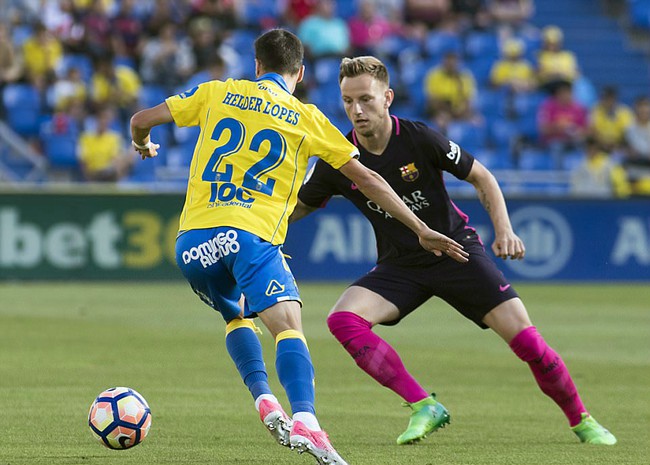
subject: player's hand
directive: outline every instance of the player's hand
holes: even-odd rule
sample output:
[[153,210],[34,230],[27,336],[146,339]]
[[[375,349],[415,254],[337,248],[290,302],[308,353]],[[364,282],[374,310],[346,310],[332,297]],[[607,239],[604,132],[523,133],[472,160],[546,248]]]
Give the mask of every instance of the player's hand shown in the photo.
[[452,239],[438,232],[429,229],[419,236],[419,241],[422,247],[426,250],[433,253],[437,256],[442,256],[443,253],[460,263],[465,263],[469,261],[469,253],[463,250],[463,246]]
[[495,240],[492,245],[492,250],[497,257],[504,259],[523,259],[525,255],[525,246],[522,240],[513,232],[511,231],[505,233],[497,234]]
[[132,141],[132,145],[136,152],[140,154],[142,160],[145,160],[147,158],[152,158],[158,155],[157,149],[161,146],[158,144],[156,144],[151,141],[144,145],[139,145]]

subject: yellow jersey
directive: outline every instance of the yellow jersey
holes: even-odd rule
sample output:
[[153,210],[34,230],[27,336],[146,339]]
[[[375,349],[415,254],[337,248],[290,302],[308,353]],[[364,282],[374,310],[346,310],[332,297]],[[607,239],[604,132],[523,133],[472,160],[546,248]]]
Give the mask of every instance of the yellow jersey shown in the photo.
[[112,167],[122,154],[123,146],[123,140],[121,134],[115,131],[107,131],[101,134],[89,132],[82,133],[78,142],[78,157],[88,171],[95,173]]
[[245,230],[275,245],[284,243],[288,225],[288,219],[296,204],[297,194],[305,175],[309,157],[317,155],[337,170],[358,154],[358,149],[347,140],[314,105],[302,103],[290,93],[282,77],[274,73],[268,73],[253,81],[243,80],[209,81],[165,101],[177,126],[200,126],[200,132],[191,163],[185,204],[180,219],[180,231],[226,226]]

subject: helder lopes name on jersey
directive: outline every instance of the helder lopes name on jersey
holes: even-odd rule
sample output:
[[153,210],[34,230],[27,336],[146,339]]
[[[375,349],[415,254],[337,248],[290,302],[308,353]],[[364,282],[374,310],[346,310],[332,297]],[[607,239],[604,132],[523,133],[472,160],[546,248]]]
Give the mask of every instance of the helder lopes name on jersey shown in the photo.
[[266,114],[284,121],[292,125],[297,125],[300,117],[300,113],[274,102],[268,101],[256,96],[249,96],[237,93],[227,92],[222,102],[223,104],[235,107],[245,111],[254,111],[262,114]]
[[238,234],[233,230],[229,230],[225,233],[220,233],[210,240],[202,243],[183,252],[182,257],[184,264],[188,264],[194,260],[199,260],[204,268],[217,263],[221,258],[233,253],[237,253],[240,249],[240,245],[237,240]]

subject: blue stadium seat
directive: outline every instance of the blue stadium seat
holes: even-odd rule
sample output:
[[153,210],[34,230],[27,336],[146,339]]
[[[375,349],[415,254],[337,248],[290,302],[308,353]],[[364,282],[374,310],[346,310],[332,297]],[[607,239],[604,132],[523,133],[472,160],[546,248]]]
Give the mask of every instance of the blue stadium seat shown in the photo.
[[466,62],[466,66],[472,73],[479,86],[485,86],[489,83],[491,70],[496,58],[489,55],[480,55],[475,57],[469,58]]
[[493,59],[497,58],[499,54],[499,45],[498,38],[495,33],[489,32],[469,32],[465,39],[465,54],[468,58],[489,57]]
[[316,60],[314,64],[313,74],[318,85],[329,85],[333,83],[338,83],[338,78],[341,60],[338,58],[321,58]]
[[486,119],[491,120],[498,118],[502,118],[506,116],[505,106],[506,98],[506,91],[499,89],[494,89],[490,87],[484,86],[479,88],[476,99],[476,108]]
[[271,2],[267,0],[247,0],[244,4],[241,12],[243,21],[246,25],[254,27],[260,27],[260,24],[265,21],[274,20],[279,17],[278,2]]
[[322,85],[312,90],[309,94],[309,102],[317,106],[328,118],[333,119],[340,117],[345,117],[345,114],[339,88],[337,82]]
[[529,148],[522,150],[519,159],[519,168],[526,170],[554,170],[554,163],[553,159],[549,153],[541,150]]
[[41,121],[41,102],[39,94],[36,88],[28,84],[12,84],[5,87],[2,95],[5,108],[7,121],[10,127],[19,134],[25,137],[32,137],[38,135]]
[[424,43],[424,52],[429,56],[435,56],[439,57],[449,52],[462,52],[462,43],[460,38],[458,35],[446,32],[431,31],[426,37]]
[[340,17],[346,20],[358,14],[358,6],[356,0],[336,0],[336,5],[335,12],[336,16]]
[[253,49],[254,42],[258,35],[256,31],[247,29],[234,29],[225,41],[230,46],[237,51],[249,50]]
[[486,145],[486,129],[484,124],[478,124],[462,121],[454,121],[449,124],[447,130],[447,137],[451,140],[458,144],[464,149],[471,153],[475,153]]
[[76,127],[72,127],[70,122],[63,127],[59,128],[55,128],[53,119],[50,118],[41,124],[39,134],[42,147],[46,157],[53,168],[79,168],[79,162],[77,156],[77,152],[78,132]]
[[629,14],[632,24],[637,27],[648,29],[650,29],[650,0],[628,0]]
[[80,72],[82,78],[84,82],[89,83],[93,74],[93,67],[91,59],[87,55],[79,54],[65,54],[62,60],[61,74],[65,76],[71,68],[77,68]]
[[139,101],[141,106],[146,107],[152,107],[157,105],[161,103],[168,97],[167,93],[163,87],[155,85],[150,84],[146,84],[141,88],[139,96]]
[[516,122],[502,118],[497,118],[490,122],[489,130],[491,143],[493,144],[495,148],[500,150],[511,149],[519,135],[519,131]]

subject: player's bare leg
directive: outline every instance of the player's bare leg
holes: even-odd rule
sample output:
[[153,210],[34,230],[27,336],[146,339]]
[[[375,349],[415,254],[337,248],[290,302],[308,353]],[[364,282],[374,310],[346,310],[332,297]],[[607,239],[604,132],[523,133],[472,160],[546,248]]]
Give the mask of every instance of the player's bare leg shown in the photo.
[[566,416],[572,429],[583,443],[614,445],[617,439],[607,430],[591,417],[583,404],[568,370],[560,356],[549,346],[531,323],[524,305],[518,297],[502,303],[489,312],[483,319],[485,323],[505,340],[516,355],[528,364],[541,390],[555,402],[562,410]]
[[450,415],[444,406],[435,400],[435,396],[428,394],[406,369],[399,356],[392,346],[372,331],[372,327],[377,324],[397,320],[399,316],[399,311],[396,306],[376,293],[360,286],[351,286],[341,296],[328,317],[328,325],[332,333],[353,358],[357,365],[379,383],[394,391],[404,399],[404,405],[410,407],[412,412],[407,429],[397,438],[397,444],[410,444],[418,441],[450,422]]
[[260,318],[276,340],[276,371],[289,399],[293,415],[293,421],[289,435],[289,443],[292,449],[296,449],[300,453],[307,452],[315,457],[320,465],[347,465],[330,443],[327,435],[321,428],[315,415],[314,402],[314,372],[305,337],[302,332],[300,303],[296,301],[286,301],[278,303],[258,314]]

